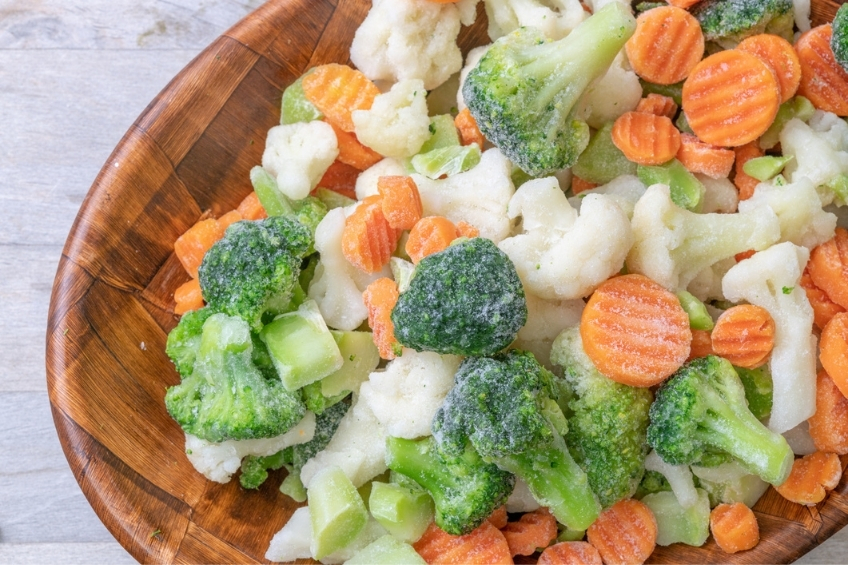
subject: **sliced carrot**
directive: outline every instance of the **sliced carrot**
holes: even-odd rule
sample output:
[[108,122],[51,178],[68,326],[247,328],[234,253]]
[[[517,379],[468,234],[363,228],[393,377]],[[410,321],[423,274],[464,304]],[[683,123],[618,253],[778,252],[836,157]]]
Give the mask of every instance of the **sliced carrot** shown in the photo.
[[672,98],[662,95],[654,93],[649,93],[646,97],[641,99],[636,107],[635,111],[663,116],[673,119],[679,108]]
[[577,195],[585,191],[595,188],[600,185],[593,183],[575,175],[572,175],[571,186],[572,194]]
[[255,192],[251,192],[248,196],[244,198],[237,208],[238,213],[239,212],[243,219],[253,221],[267,218],[267,214],[264,209],[258,197]]
[[378,271],[387,264],[398,242],[400,232],[391,227],[382,212],[381,198],[375,195],[365,199],[346,220],[342,236],[342,248],[345,258],[353,265],[365,272],[373,273]]
[[780,91],[774,71],[755,55],[736,49],[718,52],[704,59],[696,66],[684,83],[682,93],[682,106],[691,129],[704,142],[720,146],[735,147],[755,140],[765,132],[774,120],[780,105]]
[[673,84],[684,80],[703,57],[705,42],[701,27],[697,19],[685,10],[674,6],[663,6],[640,13],[636,21],[636,30],[625,45],[626,53],[629,61],[635,73],[648,82],[666,85]]
[[336,192],[354,200],[356,199],[355,187],[357,178],[361,171],[352,166],[336,160],[330,166],[324,174],[317,186],[325,188]]
[[369,284],[363,294],[363,300],[368,312],[368,323],[372,331],[372,338],[378,349],[381,358],[390,360],[395,358],[400,348],[394,334],[394,327],[391,318],[391,313],[399,297],[398,285],[392,279],[383,277]]
[[742,252],[741,252],[735,255],[734,258],[737,263],[749,258],[753,256],[756,252],[756,251],[752,249],[753,250],[749,250]]
[[681,144],[676,157],[689,171],[706,175],[712,178],[725,178],[730,174],[736,157],[734,151],[702,142],[697,136],[686,133],[681,133]]
[[687,361],[698,358],[705,357],[709,355],[715,354],[712,347],[710,332],[705,330],[692,330],[692,340],[690,348],[690,353]]
[[819,343],[821,365],[825,369],[844,396],[848,396],[848,312],[835,314],[822,330]]
[[624,113],[614,122],[611,134],[614,145],[619,148],[628,160],[643,165],[658,165],[669,161],[674,158],[680,148],[680,133],[668,117],[634,111]]
[[195,278],[185,283],[176,289],[174,293],[174,297],[176,304],[174,311],[175,314],[181,315],[187,312],[199,309],[203,307],[204,303],[200,286],[198,279]]
[[657,523],[652,511],[643,503],[635,499],[625,499],[604,510],[587,531],[588,542],[596,548],[606,564],[642,564],[648,558],[655,548],[657,536]]
[[819,288],[835,303],[848,310],[848,232],[845,228],[837,227],[833,238],[813,249],[807,267],[813,283]]
[[333,63],[316,67],[308,74],[303,77],[303,94],[324,116],[328,122],[337,126],[345,131],[350,132],[354,130],[353,119],[350,114],[355,110],[368,110],[380,91],[374,83],[362,73],[347,66]]
[[755,547],[759,541],[759,526],[755,515],[751,509],[741,502],[730,504],[722,503],[715,507],[710,514],[710,530],[718,546],[726,553],[732,554],[740,551],[744,551]]
[[223,236],[223,231],[216,219],[206,219],[198,222],[177,239],[174,244],[174,251],[183,266],[192,278],[198,278],[198,269],[206,252]]
[[794,96],[798,89],[801,79],[801,65],[797,54],[791,43],[779,36],[770,34],[758,34],[746,38],[736,47],[741,50],[753,54],[770,66],[775,73],[781,93],[781,103],[785,102]]
[[462,536],[456,536],[446,533],[435,525],[431,524],[422,536],[413,546],[417,553],[430,565],[505,565],[513,563],[506,540],[501,532],[486,520],[482,525],[470,533]]
[[446,249],[454,239],[460,236],[456,227],[449,219],[439,216],[428,216],[417,222],[410,232],[405,249],[413,263],[417,264],[422,258]]
[[459,237],[463,237],[472,238],[479,237],[480,233],[478,228],[464,221],[459,221],[456,225],[457,230]]
[[782,485],[776,487],[777,492],[790,501],[808,506],[812,506],[824,500],[828,491],[833,490],[839,483],[843,471],[841,461],[835,453],[818,451],[795,460],[789,477]]
[[734,306],[724,311],[717,320],[711,334],[711,339],[713,351],[731,362],[735,366],[751,369],[757,368],[765,363],[772,350],[774,345],[775,323],[768,311],[758,306],[746,304]]
[[217,219],[218,224],[222,231],[222,232],[226,232],[226,229],[233,223],[240,221],[244,219],[241,214],[238,210],[232,210]]
[[523,514],[518,521],[508,522],[501,530],[506,539],[512,556],[521,555],[531,555],[541,548],[545,548],[556,538],[558,533],[556,520],[547,508],[542,507],[534,511]]
[[378,178],[377,186],[379,194],[382,198],[382,210],[390,226],[399,230],[410,230],[422,218],[423,210],[419,192],[415,183],[411,177],[403,176],[382,176]]
[[637,274],[628,274],[609,279],[600,285],[592,295],[583,311],[580,324],[580,332],[585,351],[601,373],[620,383],[632,386],[647,387],[660,383],[682,366],[689,356],[692,337],[688,316],[675,295],[647,277]]
[[823,329],[833,316],[846,310],[831,300],[823,290],[816,286],[811,277],[807,268],[798,282],[805,291],[808,300],[813,309],[814,315],[814,323],[819,329]]
[[832,33],[831,24],[825,24],[814,28],[802,34],[795,43],[795,48],[801,65],[801,78],[798,92],[810,100],[816,108],[834,113],[840,116],[848,116],[848,74],[835,59],[830,44]]
[[751,159],[763,156],[765,154],[756,140],[735,148],[735,170],[734,183],[738,190],[740,200],[747,200],[752,196],[756,187],[761,182],[744,172],[743,168],[745,163]]
[[508,515],[505,506],[501,506],[493,512],[491,516],[489,516],[488,521],[494,526],[499,529],[500,529],[507,525],[508,521]]
[[817,376],[816,399],[816,413],[808,419],[809,427],[809,433],[816,448],[821,451],[832,452],[841,455],[848,454],[848,399],[840,391],[826,371],[820,370]]
[[470,145],[475,142],[482,149],[485,141],[484,137],[477,124],[476,120],[471,114],[469,108],[464,108],[455,118],[454,123],[459,132],[462,145]]
[[587,542],[578,541],[576,542],[564,542],[553,545],[545,549],[541,554],[537,562],[538,565],[602,565],[602,559],[596,548]]
[[339,152],[337,160],[344,164],[349,165],[360,171],[364,170],[382,160],[383,156],[371,149],[363,145],[358,139],[355,134],[344,131],[337,126],[331,123],[337,139]]

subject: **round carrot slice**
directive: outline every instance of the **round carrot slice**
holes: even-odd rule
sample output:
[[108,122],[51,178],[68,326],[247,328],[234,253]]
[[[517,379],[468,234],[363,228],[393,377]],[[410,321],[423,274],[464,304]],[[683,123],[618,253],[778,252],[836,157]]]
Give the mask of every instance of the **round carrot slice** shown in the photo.
[[764,152],[760,147],[758,141],[752,141],[739,147],[735,147],[735,174],[733,182],[739,193],[739,200],[746,200],[752,197],[756,187],[761,182],[744,172],[744,164],[751,159],[764,156]]
[[822,331],[819,344],[820,350],[820,359],[822,366],[832,379],[844,396],[848,396],[848,311],[833,316]]
[[813,249],[807,267],[813,283],[824,292],[835,303],[848,310],[848,230],[839,226],[835,231],[834,237]]
[[581,316],[580,331],[585,351],[601,373],[620,383],[632,386],[649,387],[660,383],[682,366],[689,356],[692,337],[688,317],[675,295],[647,277],[637,274],[629,274],[608,279],[591,296]]
[[680,133],[669,118],[653,114],[633,111],[622,114],[614,123],[611,133],[612,141],[630,161],[643,165],[657,165],[665,163],[674,158],[680,148]]
[[838,456],[834,453],[817,451],[794,461],[791,473],[786,481],[781,485],[776,487],[777,492],[786,499],[803,505],[812,506],[824,500],[827,493],[838,485],[842,475],[842,466]]
[[694,173],[700,173],[716,179],[727,177],[733,168],[735,154],[733,150],[714,146],[703,142],[692,134],[681,133],[681,144],[676,157],[686,169]]
[[636,30],[625,45],[627,55],[634,72],[642,78],[653,83],[666,85],[679,82],[686,78],[703,56],[705,43],[703,34],[698,20],[684,9],[672,6],[662,6],[644,12],[638,16]]
[[774,346],[775,323],[768,311],[760,307],[752,305],[738,305],[730,308],[723,312],[716,322],[711,334],[711,339],[713,351],[737,366],[749,369],[754,369],[765,363]]
[[801,79],[801,66],[798,56],[793,47],[787,40],[779,36],[770,34],[758,34],[744,39],[736,48],[753,54],[770,66],[775,73],[781,93],[781,102],[786,102],[797,92]]
[[655,548],[657,535],[657,527],[656,520],[651,510],[643,503],[635,499],[625,499],[604,510],[593,524],[587,529],[587,538],[590,544],[597,549],[605,564],[641,564],[648,558]]
[[346,220],[342,238],[342,249],[344,257],[353,265],[363,271],[370,273],[375,273],[388,263],[393,252],[398,242],[401,232],[391,227],[383,214],[382,209],[381,197],[376,195],[364,199],[356,209]]
[[538,565],[602,565],[602,559],[596,548],[587,542],[576,541],[578,542],[566,542],[558,543],[547,548],[542,552],[537,562]]
[[715,354],[712,347],[711,336],[709,331],[703,330],[692,330],[692,340],[690,348],[690,353],[687,361],[698,358],[704,357]]
[[372,338],[378,349],[381,358],[389,360],[394,359],[399,353],[401,349],[394,335],[394,327],[391,317],[391,312],[399,297],[398,287],[394,280],[384,277],[376,280],[367,287],[363,294],[363,301],[368,312],[368,324],[372,331]]
[[795,43],[795,48],[801,65],[801,77],[799,89],[799,93],[809,99],[816,108],[834,113],[840,116],[848,116],[848,74],[835,59],[830,44],[833,29],[829,23],[812,29],[802,34]]
[[823,329],[833,316],[841,312],[845,312],[845,309],[833,302],[823,290],[816,286],[811,277],[807,268],[802,275],[799,283],[804,290],[808,300],[813,309],[814,315],[814,323],[819,329]]
[[718,52],[706,58],[696,66],[684,83],[682,94],[682,106],[692,131],[703,141],[715,145],[730,147],[743,145],[756,139],[764,133],[774,120],[780,105],[780,91],[775,73],[769,66],[754,55],[737,49]]
[[353,132],[355,128],[351,116],[352,111],[359,109],[365,110],[370,109],[375,97],[380,94],[378,87],[362,73],[348,66],[333,63],[319,66],[303,77],[302,86],[305,97],[323,113],[326,120],[346,132]]
[[848,400],[837,387],[826,371],[822,370],[817,374],[816,401],[816,413],[808,419],[810,435],[816,448],[821,451],[831,452],[841,455],[848,454]]
[[717,544],[724,552],[730,554],[750,549],[756,546],[759,541],[759,529],[756,517],[752,510],[740,501],[732,504],[722,503],[715,507],[710,514],[710,529]]

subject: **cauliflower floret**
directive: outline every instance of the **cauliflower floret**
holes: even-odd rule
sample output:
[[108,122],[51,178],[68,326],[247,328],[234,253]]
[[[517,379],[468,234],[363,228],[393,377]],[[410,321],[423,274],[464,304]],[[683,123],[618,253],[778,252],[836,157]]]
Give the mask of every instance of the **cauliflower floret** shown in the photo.
[[695,177],[701,182],[705,189],[701,204],[701,213],[731,213],[736,212],[739,202],[738,190],[732,182],[727,178],[720,178],[716,179],[696,172]]
[[813,310],[799,281],[809,257],[809,249],[786,242],[772,246],[739,263],[728,271],[722,282],[724,297],[733,302],[746,301],[768,311],[775,323],[774,345],[769,362],[773,383],[773,407],[768,427],[776,433],[786,432],[814,414],[816,409],[816,338],[812,334]]
[[493,148],[484,152],[478,165],[468,171],[453,175],[445,179],[433,180],[419,174],[411,175],[419,191],[425,216],[437,215],[446,217],[453,222],[465,221],[478,229],[481,236],[498,243],[510,233],[511,221],[507,214],[507,207],[515,191],[511,178],[511,164],[498,149]]
[[793,8],[795,23],[801,33],[811,30],[811,21],[810,16],[811,8],[811,4],[810,0],[793,0]]
[[220,483],[228,483],[233,475],[240,467],[242,459],[248,455],[261,456],[270,456],[289,446],[308,442],[313,438],[315,430],[315,415],[308,411],[305,416],[300,422],[287,432],[279,436],[268,438],[244,440],[229,440],[219,443],[212,443],[186,433],[185,449],[187,457],[197,471],[204,475],[209,480]]
[[275,126],[269,130],[262,159],[262,166],[275,177],[279,188],[285,195],[294,200],[300,200],[308,196],[310,191],[315,188],[323,175],[339,154],[337,138],[331,126],[323,121],[311,121]]
[[645,460],[645,470],[654,471],[660,473],[667,479],[678,502],[683,508],[690,508],[698,502],[698,495],[694,483],[693,475],[688,465],[672,465],[664,462],[654,450],[651,450]]
[[370,196],[378,194],[378,180],[380,176],[404,176],[408,173],[401,163],[395,159],[391,158],[386,158],[378,162],[359,174],[356,180],[355,188],[356,198],[361,201]]
[[459,12],[461,25],[470,26],[476,21],[478,0],[458,0],[455,4]]
[[552,343],[563,329],[579,324],[585,303],[581,299],[567,300],[547,300],[536,296],[529,292],[525,292],[528,314],[526,323],[519,331],[513,347],[533,353],[537,360],[552,371],[554,367],[550,360],[550,355]]
[[572,207],[579,212],[584,198],[590,194],[602,194],[611,197],[627,215],[628,219],[632,217],[635,206],[639,199],[643,196],[646,191],[645,185],[634,175],[621,175],[608,183],[589,190],[583,191],[577,196],[570,197],[568,200]]
[[848,173],[848,152],[843,141],[848,130],[848,124],[834,115],[832,120],[824,113],[817,112],[811,120],[809,125],[796,118],[786,123],[779,137],[784,156],[795,157],[785,166],[784,175],[794,184],[802,177],[807,177],[817,189],[823,205],[827,205],[834,201],[834,193],[824,185],[841,174]]
[[366,403],[377,419],[391,436],[412,439],[431,435],[430,427],[434,416],[454,382],[454,377],[462,358],[452,355],[442,355],[432,352],[419,352],[409,349],[404,349],[403,354],[389,363],[384,371],[372,372],[368,381],[362,384],[360,391],[360,401]]
[[407,79],[421,79],[427,90],[435,89],[462,67],[462,55],[456,42],[460,29],[460,16],[468,17],[468,8],[463,5],[463,13],[453,4],[436,3],[428,0],[374,0],[371,10],[355,34],[350,52],[351,62],[370,79],[394,82]]
[[630,69],[625,66],[624,52],[622,51],[614,60],[605,74],[589,86],[580,99],[578,113],[591,127],[599,129],[609,122],[615,121],[618,117],[627,112],[635,109],[642,97],[642,86],[637,75]]
[[430,137],[430,121],[423,82],[419,79],[410,79],[397,82],[388,92],[377,96],[369,110],[356,110],[352,112],[356,136],[360,142],[381,154],[388,157],[402,158],[414,155]]
[[628,0],[585,0],[585,4],[589,7],[592,13],[595,13],[606,5],[612,3],[617,2],[625,6],[632,12],[632,3]]
[[521,27],[535,27],[542,31],[547,38],[556,40],[564,37],[588,16],[578,0],[484,0],[489,23],[488,34],[493,41]]
[[633,240],[628,217],[610,196],[591,194],[583,199],[580,216],[570,205],[554,177],[531,180],[521,186],[509,203],[510,218],[522,217],[522,234],[505,239],[498,245],[511,259],[529,292],[550,300],[578,299],[589,294],[602,282],[620,270]]
[[721,282],[726,272],[736,264],[735,257],[728,257],[704,269],[695,276],[685,289],[700,300],[704,302],[711,300],[724,300],[721,288]]
[[679,207],[672,202],[668,185],[657,184],[650,187],[636,205],[631,224],[635,238],[635,242],[627,258],[627,265],[630,272],[643,274],[672,291],[687,288],[690,282],[702,271],[718,262],[750,249],[759,250],[766,248],[780,238],[780,227],[778,218],[770,207],[759,207],[749,211],[735,214],[698,214]]
[[541,506],[535,499],[530,491],[528,485],[522,480],[516,477],[515,486],[513,491],[505,503],[507,512],[513,513],[516,512],[531,512],[537,509]]
[[468,106],[465,103],[462,91],[466,78],[472,69],[476,67],[479,62],[489,49],[491,44],[483,46],[477,47],[469,51],[464,65],[460,72],[459,79],[459,84],[456,97],[457,97],[457,108],[460,112]]

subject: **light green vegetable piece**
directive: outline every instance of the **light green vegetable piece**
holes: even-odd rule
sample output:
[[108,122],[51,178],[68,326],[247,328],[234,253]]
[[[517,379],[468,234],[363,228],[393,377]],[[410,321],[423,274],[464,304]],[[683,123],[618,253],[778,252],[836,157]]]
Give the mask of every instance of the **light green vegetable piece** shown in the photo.
[[648,82],[640,78],[640,83],[642,87],[643,95],[646,96],[649,94],[658,94],[672,98],[679,107],[682,105],[682,95],[683,81],[668,85],[662,85]]
[[432,117],[429,128],[432,136],[424,143],[418,153],[424,154],[434,150],[452,146],[461,146],[460,138],[452,116],[445,114]]
[[749,410],[761,421],[767,420],[771,413],[773,401],[773,382],[767,364],[756,369],[747,369],[739,367],[734,367],[744,387]]
[[750,176],[762,182],[767,181],[781,172],[787,163],[794,158],[790,155],[788,156],[765,156],[753,158],[745,162],[743,166],[743,171]]
[[631,175],[636,174],[637,165],[626,158],[619,148],[614,145],[611,135],[613,122],[609,122],[595,132],[586,148],[580,155],[572,170],[574,174],[582,179],[599,185],[608,183],[619,176],[627,174]]
[[702,489],[696,489],[698,494],[698,501],[692,506],[686,509],[681,506],[673,492],[665,491],[646,495],[640,500],[650,508],[656,519],[658,531],[656,543],[661,546],[667,546],[677,542],[698,547],[705,543],[709,535],[709,525],[710,505],[708,493]]
[[707,310],[705,304],[690,293],[684,290],[678,290],[676,294],[684,310],[689,317],[691,329],[702,330],[708,331],[713,329],[714,323]]
[[308,122],[322,119],[323,115],[305,96],[302,85],[303,75],[283,91],[281,107],[281,124],[290,124],[300,122]]
[[394,536],[400,540],[411,543],[417,541],[434,519],[434,505],[433,500],[427,492],[420,488],[414,490],[398,484],[379,482],[374,481],[371,486],[371,491],[369,499],[369,508],[373,517]]
[[691,465],[691,470],[697,479],[700,487],[709,494],[711,508],[721,503],[729,503],[741,502],[749,507],[753,507],[759,499],[769,488],[769,484],[756,475],[752,474],[741,466],[738,462],[733,461],[710,467]]
[[451,176],[471,169],[480,162],[481,154],[480,148],[475,144],[467,146],[454,145],[433,150],[429,152],[416,155],[411,159],[412,167],[416,172],[434,180],[439,179],[444,175]]
[[351,331],[342,332],[338,331],[331,331],[342,357],[342,366],[321,381],[321,392],[325,397],[330,397],[351,391],[358,391],[361,383],[368,379],[369,374],[376,369],[380,359],[378,351],[371,332]]
[[404,292],[409,286],[415,271],[415,265],[407,260],[397,257],[392,257],[390,260],[390,266],[393,277],[397,284],[399,292]]
[[290,497],[296,502],[301,503],[307,501],[307,492],[301,480],[298,472],[290,472],[282,482],[279,488],[280,492]]
[[320,559],[345,547],[355,540],[366,525],[368,518],[368,512],[362,499],[353,484],[340,468],[333,465],[322,470],[314,476],[307,492],[313,535],[310,551],[315,559]]
[[346,565],[426,565],[426,561],[416,552],[412,546],[387,534],[373,542],[358,552],[350,559],[346,561]]
[[765,150],[772,149],[779,141],[779,136],[787,122],[794,118],[796,118],[806,122],[810,119],[815,111],[813,104],[806,98],[799,95],[788,100],[781,105],[775,118],[768,130],[760,137],[758,142],[760,147]]
[[318,187],[315,192],[315,196],[325,204],[328,210],[331,210],[337,208],[346,207],[356,203],[356,201],[337,192],[323,187]]
[[638,165],[637,170],[637,175],[640,181],[647,186],[655,184],[664,184],[669,186],[671,199],[676,205],[691,211],[698,212],[706,189],[701,182],[676,159],[673,159],[667,163],[656,166],[648,166]]

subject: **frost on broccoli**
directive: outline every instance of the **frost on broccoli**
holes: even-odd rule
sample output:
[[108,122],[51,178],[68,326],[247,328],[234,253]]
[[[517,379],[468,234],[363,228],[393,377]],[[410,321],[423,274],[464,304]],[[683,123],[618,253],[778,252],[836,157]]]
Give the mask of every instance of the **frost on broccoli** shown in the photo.
[[837,11],[832,23],[832,34],[830,44],[834,57],[841,67],[848,73],[848,7],[844,3]]
[[706,40],[714,42],[726,49],[733,48],[746,37],[763,33],[778,35],[791,42],[793,41],[793,27],[795,19],[792,0],[703,0],[691,8],[691,13],[699,21]]
[[470,72],[463,86],[464,100],[486,138],[498,146],[511,161],[532,176],[544,176],[573,165],[589,141],[589,127],[575,112],[580,97],[593,80],[603,75],[635,29],[635,20],[627,8],[617,2],[606,6],[584,21],[562,40],[548,41],[542,32],[534,28],[521,28],[495,42],[474,70]]
[[588,16],[578,0],[484,0],[489,23],[488,34],[493,41],[521,27],[533,27],[539,29],[548,39],[562,39]]

